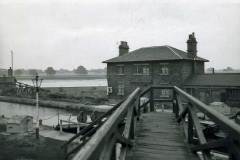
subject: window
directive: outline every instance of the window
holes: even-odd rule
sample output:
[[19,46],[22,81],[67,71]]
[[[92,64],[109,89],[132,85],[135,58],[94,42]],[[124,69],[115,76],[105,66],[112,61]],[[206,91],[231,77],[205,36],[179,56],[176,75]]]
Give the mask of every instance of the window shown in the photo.
[[160,66],[160,74],[163,75],[168,75],[169,74],[169,70],[168,65],[167,63],[161,63]]
[[149,65],[147,64],[136,64],[135,67],[135,74],[140,75],[149,75]]
[[162,88],[160,97],[170,97],[170,90],[168,89],[163,89]]
[[122,82],[121,81],[118,85],[118,95],[119,95],[123,96],[124,94],[124,83]]
[[110,95],[113,91],[112,87],[107,87],[107,95]]
[[124,73],[124,65],[117,65],[117,74],[119,75],[123,75]]

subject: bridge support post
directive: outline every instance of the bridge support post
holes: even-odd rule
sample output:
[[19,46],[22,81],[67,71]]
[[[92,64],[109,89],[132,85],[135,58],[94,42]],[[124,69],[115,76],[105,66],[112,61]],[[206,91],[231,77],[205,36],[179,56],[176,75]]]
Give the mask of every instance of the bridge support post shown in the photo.
[[179,116],[179,108],[178,103],[179,103],[177,99],[177,95],[176,91],[173,91],[173,112],[175,115],[177,119]]
[[188,137],[188,141],[191,145],[193,142],[193,123],[192,119],[191,114],[188,113],[188,134],[187,139]]
[[153,94],[154,89],[152,88],[151,87],[150,94],[150,112],[154,112],[155,111],[154,106],[154,92]]

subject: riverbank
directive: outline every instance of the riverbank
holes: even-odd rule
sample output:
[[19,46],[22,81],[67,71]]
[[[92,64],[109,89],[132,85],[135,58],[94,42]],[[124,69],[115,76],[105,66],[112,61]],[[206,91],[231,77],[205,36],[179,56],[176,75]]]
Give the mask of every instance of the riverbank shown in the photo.
[[[40,90],[39,100],[39,104],[41,107],[54,108],[67,110],[80,111],[85,111],[86,113],[99,112],[103,113],[110,109],[112,105],[116,104],[119,101],[107,99],[109,98],[108,97],[106,93],[106,86],[97,86],[93,87],[59,87],[43,88],[43,90]],[[0,96],[0,101],[12,103],[22,104],[34,106],[36,105],[35,96],[33,95],[32,94],[31,98],[24,97],[4,96]]]
[[70,102],[79,103],[87,105],[111,105],[116,104],[120,101],[116,99],[109,99],[107,93],[107,87],[105,86],[92,86],[90,87],[50,87],[42,88],[46,91],[44,91],[44,95],[42,95],[42,98],[48,100],[54,100],[59,101]]
[[[75,103],[59,101],[47,100],[39,100],[39,106],[44,107],[51,108],[55,108],[69,110],[81,111],[90,112],[96,111],[97,112],[105,112],[111,108],[111,106],[99,106],[87,105],[79,103]],[[36,105],[36,101],[34,99],[26,98],[12,97],[4,96],[0,96],[0,101],[14,103],[20,104],[24,104],[34,106]]]
[[107,87],[105,86],[93,86],[89,87],[46,87],[42,89],[49,91],[49,93],[48,97],[52,99],[69,101],[73,100],[73,101],[85,104],[109,104],[109,102],[107,94]]

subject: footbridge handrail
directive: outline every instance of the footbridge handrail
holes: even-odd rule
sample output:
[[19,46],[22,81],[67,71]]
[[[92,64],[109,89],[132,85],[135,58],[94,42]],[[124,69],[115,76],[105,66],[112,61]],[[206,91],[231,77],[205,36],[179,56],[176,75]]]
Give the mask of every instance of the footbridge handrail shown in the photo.
[[[207,105],[178,87],[174,86],[151,86],[140,92],[140,88],[138,88],[131,93],[116,110],[113,111],[102,124],[87,140],[85,144],[81,146],[77,152],[72,158],[72,160],[108,160],[112,159],[125,160],[126,155],[133,145],[132,140],[134,139],[136,120],[138,120],[142,112],[152,112],[156,111],[157,104],[167,103],[169,107],[172,106],[172,110],[176,117],[176,122],[181,124],[191,151],[200,157],[205,160],[211,160],[215,149],[224,148],[228,153],[229,159],[238,160],[240,156],[240,126],[232,120],[218,112],[212,109]],[[224,132],[225,137],[215,140],[209,140],[207,137],[208,132],[203,127],[200,119],[198,113],[202,113],[208,117],[212,122],[220,128],[220,131]],[[168,89],[170,94],[169,96],[160,94],[165,93]]]
[[[210,107],[199,100],[178,87],[174,86],[174,95],[173,97],[174,101],[173,106],[173,110],[177,118],[178,122],[183,122],[183,126],[185,127],[185,134],[187,138],[193,152],[197,152],[201,151],[204,159],[206,160],[211,159],[211,151],[218,148],[224,148],[228,153],[229,159],[239,159],[240,155],[240,125],[236,123],[228,117]],[[211,140],[209,141],[206,137],[208,133],[204,133],[203,128],[201,124],[197,114],[199,112],[203,113],[206,116],[213,122],[214,122],[217,127],[220,131],[224,133],[225,136],[216,140]],[[187,117],[187,122],[186,120]]]
[[230,134],[238,137],[239,139],[240,137],[240,125],[236,124],[236,123],[225,116],[217,111],[213,109],[196,98],[187,93],[179,88],[175,86],[174,89],[177,93],[181,95],[188,100],[198,109],[206,115],[212,120],[219,125],[226,131]]
[[[113,154],[113,149],[116,143],[122,144],[122,149],[118,150],[123,158],[126,154],[124,148],[129,146],[130,144],[131,146],[131,141],[129,139],[132,129],[134,129],[134,120],[132,115],[134,114],[134,110],[135,106],[137,106],[135,103],[138,98],[140,91],[138,87],[134,92],[132,92],[128,98],[118,107],[106,121],[95,133],[89,140],[81,149],[72,159],[73,160],[84,160],[97,159],[97,158],[106,160],[110,159]],[[126,115],[127,113],[127,118],[125,122],[125,128],[123,123]],[[122,130],[123,132],[120,131]]]

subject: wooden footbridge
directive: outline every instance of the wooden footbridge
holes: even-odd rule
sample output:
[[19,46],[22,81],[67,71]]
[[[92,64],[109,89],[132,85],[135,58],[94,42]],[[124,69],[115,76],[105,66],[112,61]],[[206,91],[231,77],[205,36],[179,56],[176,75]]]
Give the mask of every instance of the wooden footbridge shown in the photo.
[[[197,99],[188,94],[178,87],[152,86],[141,92],[139,87],[124,100],[82,130],[62,146],[65,150],[66,154],[66,159],[79,160],[162,160],[190,160],[201,159],[208,160],[212,159],[216,150],[224,151],[227,155],[227,159],[240,160],[240,126],[230,119],[219,113]],[[213,140],[207,138],[206,131],[205,133],[198,117],[199,111],[212,120],[224,134],[222,138]],[[157,112],[153,105],[157,102],[172,103],[172,112]],[[173,96],[166,99],[156,99],[156,91],[160,89],[168,89],[172,90]],[[148,100],[141,104],[142,97],[147,97]]]
[[11,95],[11,96],[13,95],[19,97],[33,97],[33,96],[35,93],[35,87],[21,82],[17,82],[17,81],[15,82],[0,82],[0,88],[2,88],[2,92],[6,94],[7,96]]

